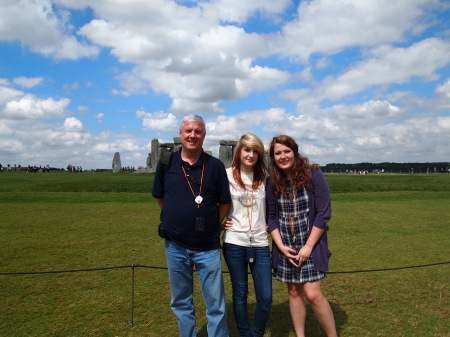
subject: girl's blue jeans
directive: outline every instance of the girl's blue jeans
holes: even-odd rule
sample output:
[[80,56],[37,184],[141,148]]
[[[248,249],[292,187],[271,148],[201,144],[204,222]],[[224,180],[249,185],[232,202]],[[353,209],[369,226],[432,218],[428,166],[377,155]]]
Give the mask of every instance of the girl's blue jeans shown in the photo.
[[[229,269],[232,287],[233,310],[239,333],[241,337],[256,337],[263,336],[268,320],[272,302],[272,278],[270,254],[269,247],[252,247],[252,248],[226,243],[224,243],[223,252],[225,260]],[[253,278],[254,288],[256,299],[256,305],[253,322],[253,328],[250,327],[247,304],[248,290],[248,266]],[[247,256],[247,249],[254,249],[254,262],[249,263]]]

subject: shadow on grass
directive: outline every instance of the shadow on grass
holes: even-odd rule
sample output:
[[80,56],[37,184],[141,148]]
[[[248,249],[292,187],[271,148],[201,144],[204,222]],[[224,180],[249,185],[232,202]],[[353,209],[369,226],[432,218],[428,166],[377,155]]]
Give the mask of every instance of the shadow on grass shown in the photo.
[[[265,336],[278,337],[284,337],[295,336],[295,332],[292,324],[288,301],[272,305],[271,314],[266,329]],[[305,330],[305,334],[310,337],[317,337],[326,336],[326,334],[318,322],[310,306],[306,304],[307,314]],[[336,303],[330,302],[331,307],[335,318],[336,328],[339,336],[348,319],[346,312]],[[239,335],[234,318],[232,303],[227,303],[228,317],[227,319],[230,336],[234,337]],[[208,337],[206,323],[198,330],[198,337]],[[252,303],[248,305],[249,316],[250,322],[252,319],[256,304]]]

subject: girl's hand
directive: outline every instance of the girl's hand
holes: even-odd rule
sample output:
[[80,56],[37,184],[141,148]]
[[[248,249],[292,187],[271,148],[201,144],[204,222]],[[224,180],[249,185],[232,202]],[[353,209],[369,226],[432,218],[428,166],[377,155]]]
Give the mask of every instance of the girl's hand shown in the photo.
[[289,247],[285,246],[283,246],[280,250],[286,257],[290,262],[292,264],[298,268],[301,265],[298,260],[297,253],[295,250]]
[[304,246],[303,246],[295,257],[298,262],[299,266],[300,265],[307,261],[310,256],[311,256],[312,250],[313,249],[306,245]]

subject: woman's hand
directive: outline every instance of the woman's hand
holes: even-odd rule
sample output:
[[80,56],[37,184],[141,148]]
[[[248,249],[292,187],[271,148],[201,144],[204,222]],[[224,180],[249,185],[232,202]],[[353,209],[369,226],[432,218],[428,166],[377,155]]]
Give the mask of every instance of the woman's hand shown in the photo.
[[279,247],[280,250],[286,257],[290,262],[292,264],[297,267],[300,267],[301,264],[300,264],[298,259],[296,250],[293,249],[287,246],[283,245],[280,249]]
[[306,245],[304,245],[296,255],[296,257],[295,257],[298,262],[298,264],[299,266],[308,260],[312,253],[312,248]]
[[284,245],[278,228],[275,228],[271,233],[273,239],[278,248],[283,255],[289,260],[291,264],[298,268],[299,268],[304,261],[300,262],[300,256],[304,258],[307,255],[311,253],[311,251],[304,250],[300,250],[299,252],[289,247]]

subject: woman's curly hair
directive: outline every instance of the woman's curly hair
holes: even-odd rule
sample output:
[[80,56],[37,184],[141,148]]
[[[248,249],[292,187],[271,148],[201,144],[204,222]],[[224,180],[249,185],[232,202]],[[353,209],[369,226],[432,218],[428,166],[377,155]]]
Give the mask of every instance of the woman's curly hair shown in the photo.
[[291,149],[294,153],[293,182],[295,189],[299,189],[305,187],[310,190],[313,190],[312,179],[312,170],[321,168],[318,164],[310,164],[308,158],[300,154],[298,150],[298,145],[292,137],[285,135],[280,135],[273,138],[271,142],[269,152],[270,150],[272,181],[273,187],[276,195],[286,194],[286,190],[288,185],[284,171],[282,170],[276,165],[274,155],[274,149],[276,144],[281,144],[286,146]]

